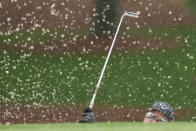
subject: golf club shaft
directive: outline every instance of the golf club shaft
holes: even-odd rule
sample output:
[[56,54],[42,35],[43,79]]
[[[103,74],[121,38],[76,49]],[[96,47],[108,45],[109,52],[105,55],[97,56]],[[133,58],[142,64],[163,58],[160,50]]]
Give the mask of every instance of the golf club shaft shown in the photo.
[[92,109],[93,107],[96,96],[97,93],[100,86],[101,81],[105,70],[109,59],[113,48],[115,42],[119,31],[120,29],[121,24],[123,20],[124,16],[136,17],[137,19],[138,15],[138,14],[130,12],[129,14],[129,12],[125,12],[121,17],[119,24],[116,31],[115,35],[113,39],[113,41],[108,54],[103,68],[97,84],[96,88],[94,92],[93,98],[91,100],[89,107],[90,108]]

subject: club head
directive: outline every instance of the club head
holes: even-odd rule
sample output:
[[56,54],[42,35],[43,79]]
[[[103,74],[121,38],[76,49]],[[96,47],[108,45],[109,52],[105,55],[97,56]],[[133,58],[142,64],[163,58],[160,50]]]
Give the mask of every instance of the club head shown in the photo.
[[138,13],[128,12],[124,13],[125,16],[133,17],[135,18],[138,18]]
[[79,121],[79,123],[92,123],[96,122],[96,117],[91,108],[86,108],[88,109],[85,109],[83,114]]
[[124,15],[126,16],[138,18],[139,16],[139,12],[135,13],[136,12],[125,12]]

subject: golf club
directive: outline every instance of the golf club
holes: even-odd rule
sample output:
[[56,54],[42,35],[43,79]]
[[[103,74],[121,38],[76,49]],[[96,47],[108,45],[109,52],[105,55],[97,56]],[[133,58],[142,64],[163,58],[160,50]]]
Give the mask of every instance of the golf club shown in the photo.
[[98,82],[96,86],[96,88],[94,92],[93,96],[89,105],[89,108],[85,109],[83,114],[80,120],[78,121],[81,122],[86,122],[84,123],[89,122],[89,123],[92,122],[96,122],[96,118],[95,115],[92,110],[96,96],[97,93],[99,88],[100,88],[100,84],[105,70],[113,48],[115,42],[119,31],[120,29],[120,27],[124,17],[125,16],[136,18],[138,18],[139,13],[138,15],[138,13],[130,12],[125,12],[121,17],[119,24],[116,31],[115,35],[113,39],[112,44],[111,46],[108,54],[104,65],[100,76]]

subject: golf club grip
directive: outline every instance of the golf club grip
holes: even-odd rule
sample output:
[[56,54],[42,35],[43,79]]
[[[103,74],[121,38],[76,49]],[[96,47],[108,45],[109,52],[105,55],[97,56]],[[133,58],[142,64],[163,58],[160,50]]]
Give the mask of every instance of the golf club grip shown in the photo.
[[92,110],[94,103],[94,101],[96,97],[96,94],[94,94],[89,106],[89,108],[91,108]]

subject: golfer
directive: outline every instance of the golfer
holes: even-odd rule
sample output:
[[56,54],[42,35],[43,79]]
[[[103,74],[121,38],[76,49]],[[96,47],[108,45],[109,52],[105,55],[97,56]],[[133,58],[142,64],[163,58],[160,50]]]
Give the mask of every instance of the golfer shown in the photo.
[[144,117],[144,123],[149,123],[164,122],[173,122],[174,120],[174,111],[173,109],[168,103],[164,102],[155,102],[152,106],[152,107],[148,109],[148,111]]

